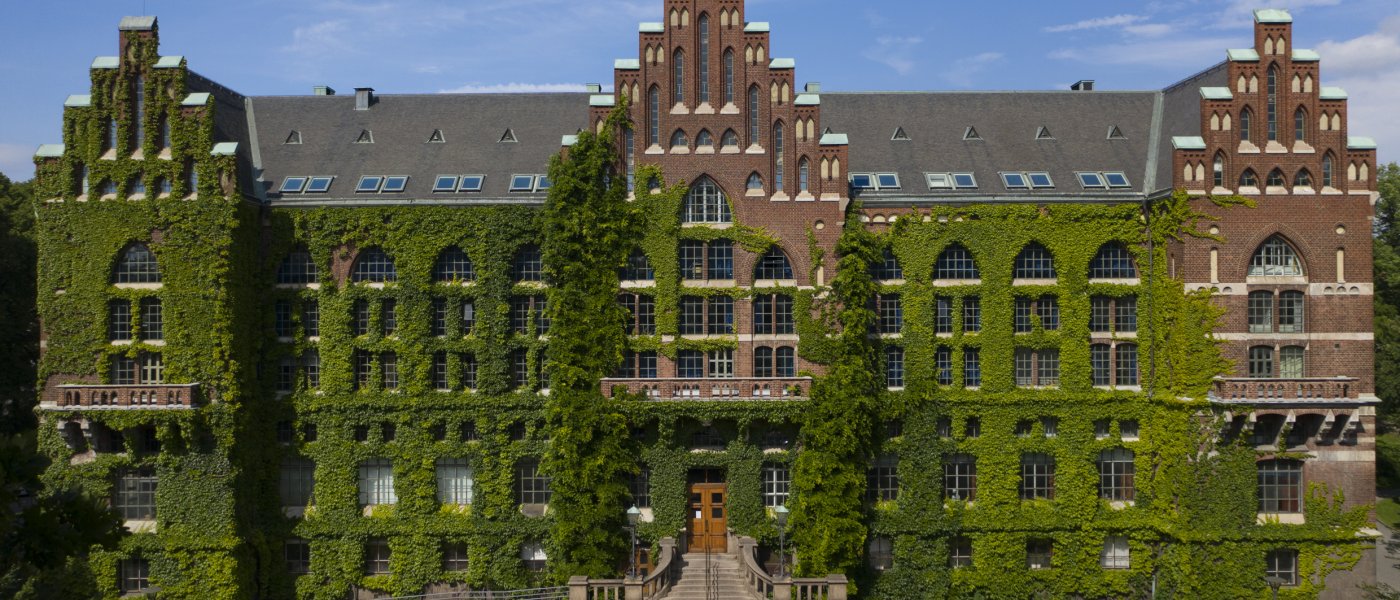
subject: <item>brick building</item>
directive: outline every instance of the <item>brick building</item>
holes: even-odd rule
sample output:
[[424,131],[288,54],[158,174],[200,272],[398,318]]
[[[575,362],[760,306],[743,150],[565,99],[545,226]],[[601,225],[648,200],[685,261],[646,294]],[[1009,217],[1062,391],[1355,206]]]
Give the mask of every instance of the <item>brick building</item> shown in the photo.
[[[1152,587],[1173,568],[1197,573],[1172,589],[1266,590],[1265,577],[1303,597],[1349,598],[1374,575],[1373,531],[1354,518],[1373,496],[1375,415],[1370,228],[1377,167],[1374,141],[1348,135],[1345,91],[1324,85],[1319,55],[1294,47],[1291,16],[1279,10],[1256,11],[1255,46],[1162,91],[1098,92],[1090,81],[1060,92],[840,93],[797,81],[795,60],[774,56],[767,23],[750,21],[743,0],[664,0],[662,22],[640,24],[637,56],[615,61],[611,94],[391,95],[368,88],[290,97],[248,97],[194,73],[180,56],[160,55],[154,17],[124,18],[117,55],[92,62],[92,92],[67,99],[62,141],[36,153],[41,190],[42,433],[53,477],[80,481],[120,510],[135,535],[94,558],[88,576],[107,597],[162,590],[162,597],[364,597],[540,586],[550,562],[550,483],[537,462],[551,438],[542,418],[549,387],[547,297],[536,224],[551,186],[547,162],[627,100],[633,129],[617,134],[632,201],[679,209],[653,219],[619,278],[633,344],[604,393],[627,398],[641,472],[629,481],[655,574],[692,575],[669,565],[673,540],[691,552],[737,553],[740,569],[771,569],[803,435],[804,402],[829,363],[820,311],[846,224],[861,224],[886,244],[873,306],[887,383],[867,463],[869,503],[863,566],[845,572],[868,597],[1008,596],[1039,588],[1061,596],[1126,597]],[[1204,289],[1224,313],[1214,331],[1229,366],[1192,397],[1170,398],[1178,330],[1166,300]],[[1249,464],[1195,481],[1204,507],[1216,498],[1249,514],[1214,530],[1193,519],[1187,489],[1157,473],[1184,473],[1243,451]],[[1217,220],[1156,246],[1152,219],[1180,193]],[[1211,552],[1213,547],[1243,565],[1211,571]],[[1238,194],[1256,205],[1217,208],[1210,199]],[[832,595],[836,579],[804,581]],[[681,184],[675,205],[656,199]],[[655,166],[665,181],[639,180]]]

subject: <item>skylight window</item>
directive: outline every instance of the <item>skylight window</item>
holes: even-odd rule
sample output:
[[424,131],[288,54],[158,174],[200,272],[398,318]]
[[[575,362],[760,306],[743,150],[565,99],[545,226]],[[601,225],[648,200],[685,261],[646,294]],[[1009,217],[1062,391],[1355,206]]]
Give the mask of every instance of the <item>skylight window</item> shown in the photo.
[[911,139],[904,129],[902,127],[898,127],[892,135],[891,141],[910,141]]
[[1130,187],[1129,181],[1124,173],[1120,172],[1107,172],[1102,174],[1110,188],[1126,188]]
[[326,176],[311,177],[305,190],[306,193],[327,193],[334,179],[335,178]]
[[362,176],[356,188],[356,193],[377,193],[384,182],[384,178],[380,176]]
[[1053,181],[1048,173],[1042,172],[1032,172],[1027,174],[1032,188],[1040,189],[1045,188],[1053,188],[1054,186]]
[[408,176],[390,176],[385,178],[385,179],[381,192],[399,193],[404,191],[408,180]]
[[983,138],[981,136],[975,128],[976,127],[968,127],[965,132],[963,140],[980,140]]
[[1038,130],[1036,136],[1036,140],[1050,140],[1054,139],[1054,137],[1046,126],[1041,126]]
[[854,189],[859,190],[871,190],[875,189],[873,177],[869,174],[852,174],[851,179],[851,184]]
[[504,132],[501,137],[498,141],[501,143],[514,143],[518,141],[512,129],[508,128]]
[[1003,180],[1004,184],[1007,189],[1029,189],[1028,178],[1022,173],[1002,173],[1001,176]]
[[1082,186],[1085,188],[1107,188],[1106,184],[1102,175],[1098,173],[1079,173],[1078,176]]
[[461,179],[461,183],[458,191],[467,192],[479,192],[483,189],[484,175],[464,175]]
[[529,192],[534,190],[535,176],[531,175],[513,175],[511,181],[510,192]]
[[978,188],[974,174],[970,173],[953,173],[952,176],[955,188],[960,189],[973,189]]
[[452,192],[457,191],[458,185],[458,176],[438,176],[435,180],[433,191],[436,192]]
[[306,186],[308,179],[307,177],[287,177],[279,189],[279,193],[302,193]]
[[356,139],[355,143],[373,143],[373,139],[372,134],[370,130],[363,130]]
[[445,143],[444,135],[441,129],[435,129],[432,133],[426,143]]
[[851,186],[856,190],[872,191],[889,190],[897,190],[902,188],[897,173],[890,173],[853,173],[851,176]]
[[898,175],[894,173],[880,173],[876,175],[876,181],[878,188],[882,190],[887,189],[900,189],[900,185]]
[[1127,139],[1127,137],[1118,126],[1114,125],[1110,129],[1108,133],[1108,139],[1113,140],[1123,140]]
[[552,182],[547,175],[540,175],[536,177],[535,186],[536,191],[546,191],[552,187]]
[[926,179],[928,187],[932,190],[947,189],[953,188],[953,184],[952,177],[947,173],[926,173]]

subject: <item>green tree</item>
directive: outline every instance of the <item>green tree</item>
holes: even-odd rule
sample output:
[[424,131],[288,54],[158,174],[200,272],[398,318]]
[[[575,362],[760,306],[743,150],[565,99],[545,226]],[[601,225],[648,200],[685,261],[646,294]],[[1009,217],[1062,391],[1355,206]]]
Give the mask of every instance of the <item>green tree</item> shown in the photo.
[[1376,338],[1375,370],[1377,395],[1382,399],[1381,413],[1385,422],[1393,428],[1400,413],[1400,165],[1392,163],[1380,168],[1378,174],[1378,188],[1381,196],[1376,209],[1374,250],[1375,314],[1374,330]]
[[36,305],[36,280],[37,250],[34,239],[34,217],[30,182],[14,183],[0,173],[0,323],[6,323],[0,330],[0,381],[0,435],[16,433],[34,428],[36,423],[32,410],[38,353],[38,331]]
[[629,491],[624,477],[637,471],[635,452],[630,448],[627,421],[617,401],[601,394],[600,380],[619,365],[627,341],[624,329],[624,309],[618,305],[619,271],[640,231],[637,209],[627,202],[625,179],[618,175],[619,156],[609,135],[619,135],[627,124],[625,102],[612,113],[603,136],[590,131],[581,133],[577,143],[551,161],[550,176],[553,183],[545,209],[545,237],[542,250],[549,282],[550,340],[546,356],[551,383],[547,406],[551,441],[542,466],[552,479],[551,509],[556,515],[552,531],[556,560],[551,561],[558,575],[612,576],[628,545],[622,534]]

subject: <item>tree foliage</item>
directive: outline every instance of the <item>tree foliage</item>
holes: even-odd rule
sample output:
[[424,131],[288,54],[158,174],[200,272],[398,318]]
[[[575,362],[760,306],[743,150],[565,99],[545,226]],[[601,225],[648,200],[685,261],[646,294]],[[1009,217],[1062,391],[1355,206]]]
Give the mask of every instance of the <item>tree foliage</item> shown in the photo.
[[1376,338],[1375,373],[1377,394],[1382,400],[1381,412],[1383,417],[1392,428],[1400,411],[1400,165],[1392,163],[1380,168],[1378,174],[1378,188],[1381,196],[1376,208],[1374,252],[1375,314],[1374,330]]
[[0,376],[0,434],[13,433],[34,428],[35,422],[31,408],[34,394],[35,366],[38,356],[38,333],[35,294],[37,251],[33,236],[34,222],[30,183],[14,183],[0,173],[0,322],[7,324],[0,332]]

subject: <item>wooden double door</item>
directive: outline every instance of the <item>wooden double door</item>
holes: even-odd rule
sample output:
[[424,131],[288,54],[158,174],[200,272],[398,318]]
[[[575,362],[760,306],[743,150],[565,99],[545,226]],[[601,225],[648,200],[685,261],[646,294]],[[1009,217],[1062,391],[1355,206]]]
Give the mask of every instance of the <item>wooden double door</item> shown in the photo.
[[727,484],[723,480],[722,474],[707,470],[691,474],[689,488],[688,551],[693,552],[720,553],[727,552],[728,539],[727,532]]

